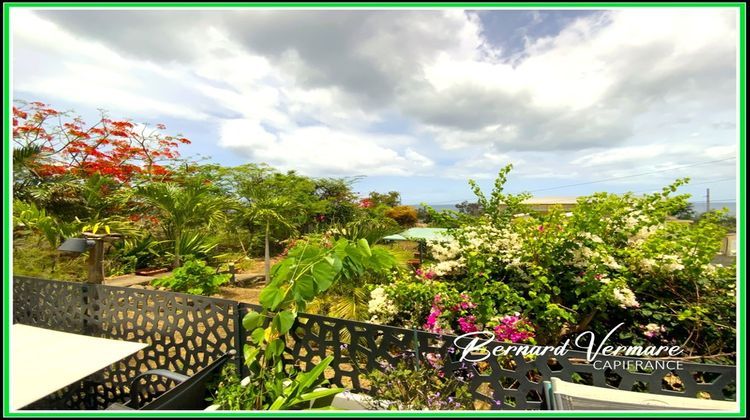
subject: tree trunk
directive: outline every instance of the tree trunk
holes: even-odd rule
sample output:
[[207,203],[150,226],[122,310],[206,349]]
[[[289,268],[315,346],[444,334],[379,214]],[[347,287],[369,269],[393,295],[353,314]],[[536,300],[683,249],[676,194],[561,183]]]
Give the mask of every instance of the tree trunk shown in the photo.
[[175,244],[174,242],[175,247],[174,252],[173,267],[171,268],[175,269],[179,267],[181,263],[180,247],[181,237],[181,233],[178,233],[175,237]]
[[265,252],[264,256],[265,260],[265,283],[270,285],[270,257],[269,240],[270,224],[267,220],[266,224],[265,239]]
[[100,239],[95,240],[94,246],[89,250],[88,269],[88,282],[95,284],[103,284],[104,278],[103,258],[104,254],[104,241]]

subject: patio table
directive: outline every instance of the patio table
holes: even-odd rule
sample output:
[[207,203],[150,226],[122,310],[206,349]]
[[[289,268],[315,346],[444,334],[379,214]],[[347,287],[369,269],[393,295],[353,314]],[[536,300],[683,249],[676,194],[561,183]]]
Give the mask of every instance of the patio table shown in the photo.
[[13,324],[10,337],[11,344],[10,363],[10,391],[11,409],[16,410],[21,408],[85,377],[146,347],[145,343],[122,341],[88,336],[57,331],[20,324]]

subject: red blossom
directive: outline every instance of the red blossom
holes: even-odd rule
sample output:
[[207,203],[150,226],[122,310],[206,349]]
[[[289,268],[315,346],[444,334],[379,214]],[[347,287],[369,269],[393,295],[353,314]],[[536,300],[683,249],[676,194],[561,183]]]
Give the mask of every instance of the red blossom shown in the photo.
[[97,173],[110,176],[122,182],[127,182],[135,175],[141,173],[164,176],[170,174],[165,164],[179,156],[177,148],[180,144],[190,144],[187,138],[164,135],[159,131],[167,128],[162,124],[157,124],[157,130],[145,135],[133,131],[135,124],[126,120],[113,120],[103,115],[94,125],[87,125],[82,119],[56,110],[41,102],[32,102],[13,108],[13,139],[17,146],[39,146],[41,153],[30,163],[39,176],[48,177],[69,173],[85,176]]

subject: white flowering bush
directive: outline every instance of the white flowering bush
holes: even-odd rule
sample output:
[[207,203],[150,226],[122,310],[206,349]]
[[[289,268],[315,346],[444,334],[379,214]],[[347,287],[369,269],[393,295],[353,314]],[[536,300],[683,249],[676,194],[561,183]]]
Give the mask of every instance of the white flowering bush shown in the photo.
[[371,298],[368,304],[368,311],[371,316],[370,322],[382,324],[387,324],[392,321],[395,315],[399,312],[398,308],[386,292],[385,288],[381,286],[382,287],[377,287],[371,291]]
[[[621,322],[625,324],[614,339],[626,344],[640,344],[651,341],[684,345],[688,353],[706,355],[733,352],[735,314],[734,267],[723,267],[712,262],[726,233],[718,214],[709,214],[693,224],[671,221],[669,215],[687,206],[687,195],[677,195],[676,190],[688,180],[679,180],[657,193],[642,196],[599,193],[579,199],[578,205],[567,213],[558,208],[540,215],[518,207],[521,198],[501,194],[507,170],[503,170],[491,199],[484,199],[483,207],[488,209],[499,202],[504,203],[501,210],[471,220],[463,219],[460,226],[450,229],[451,240],[427,243],[433,260],[426,268],[455,291],[468,293],[476,305],[473,315],[478,325],[487,323],[494,317],[519,312],[533,323],[540,343],[555,343],[567,335],[585,330],[605,333]],[[524,217],[507,217],[520,212]],[[642,325],[650,326],[645,335]]]

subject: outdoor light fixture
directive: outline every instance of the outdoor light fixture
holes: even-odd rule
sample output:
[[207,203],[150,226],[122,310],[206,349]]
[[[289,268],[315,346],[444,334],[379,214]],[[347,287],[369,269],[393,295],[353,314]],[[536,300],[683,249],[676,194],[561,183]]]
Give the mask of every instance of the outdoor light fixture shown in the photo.
[[57,248],[58,251],[77,253],[82,253],[86,251],[95,245],[95,241],[90,239],[82,238],[69,238],[64,241],[62,245]]
[[58,251],[74,253],[80,254],[89,251],[88,266],[88,282],[93,283],[100,284],[104,282],[104,270],[103,263],[105,242],[110,242],[122,238],[122,234],[112,233],[113,234],[100,235],[89,233],[83,233],[84,238],[69,238],[64,241],[61,246],[57,248]]

